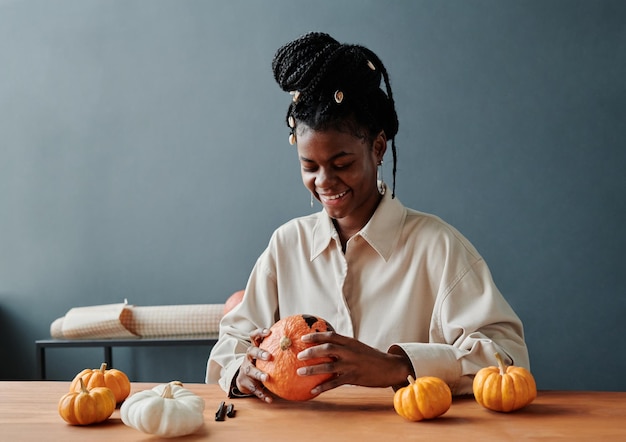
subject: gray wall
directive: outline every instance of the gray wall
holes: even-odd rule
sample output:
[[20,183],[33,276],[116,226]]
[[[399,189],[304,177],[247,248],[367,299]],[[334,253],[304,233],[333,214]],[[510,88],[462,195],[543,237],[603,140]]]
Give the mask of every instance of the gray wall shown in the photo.
[[[273,83],[270,64],[275,48],[309,30],[323,30],[343,41],[365,44],[379,54],[390,71],[400,117],[397,195],[406,205],[441,216],[461,230],[487,259],[498,285],[525,323],[533,370],[540,388],[626,390],[624,253],[626,129],[626,1],[442,1],[288,0],[258,1],[0,0],[0,270],[1,378],[28,379],[35,377],[34,340],[48,337],[50,323],[74,306],[128,301],[137,305],[217,303],[242,286],[275,226],[311,210],[282,118],[290,98]],[[133,380],[202,382],[207,348],[115,350],[116,362]],[[100,365],[100,350],[56,350],[49,353],[49,375],[55,379],[68,379],[81,369]]]

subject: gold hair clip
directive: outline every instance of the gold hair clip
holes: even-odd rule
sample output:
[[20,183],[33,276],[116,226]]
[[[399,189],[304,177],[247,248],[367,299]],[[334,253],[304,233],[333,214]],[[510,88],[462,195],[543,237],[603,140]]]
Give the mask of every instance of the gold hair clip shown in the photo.
[[299,100],[301,92],[296,90],[295,91],[291,91],[290,94],[294,97],[292,98],[293,102],[297,102]]
[[296,137],[294,133],[292,131],[289,136],[289,141],[290,145],[294,145],[296,142]]
[[337,104],[341,104],[344,98],[344,95],[342,91],[338,90],[334,92],[334,99]]
[[376,70],[376,69],[373,63],[369,60],[367,60],[367,64],[370,69],[374,71]]

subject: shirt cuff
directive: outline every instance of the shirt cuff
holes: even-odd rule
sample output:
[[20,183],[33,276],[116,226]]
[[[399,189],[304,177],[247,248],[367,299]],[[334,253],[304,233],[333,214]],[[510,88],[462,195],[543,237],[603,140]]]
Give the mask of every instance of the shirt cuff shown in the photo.
[[222,370],[221,376],[219,380],[219,383],[223,390],[226,391],[230,396],[230,392],[233,385],[236,385],[236,379],[241,365],[244,357],[238,357],[225,367]]
[[241,398],[253,396],[253,394],[247,394],[243,393],[237,388],[236,381],[239,370],[238,368],[237,370],[231,381],[230,387],[228,390],[228,398]]
[[416,377],[429,376],[434,376],[440,378],[450,386],[453,392],[461,376],[462,372],[460,362],[458,361],[454,352],[449,345],[444,344],[420,343],[400,343],[389,346],[388,353],[395,354],[406,355],[411,362]]

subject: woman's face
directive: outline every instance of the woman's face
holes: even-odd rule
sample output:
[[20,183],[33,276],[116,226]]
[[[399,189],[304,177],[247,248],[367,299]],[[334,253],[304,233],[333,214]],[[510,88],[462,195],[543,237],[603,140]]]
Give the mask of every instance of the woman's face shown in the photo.
[[380,199],[377,184],[377,166],[382,160],[386,147],[386,140],[382,131],[371,144],[366,140],[347,133],[335,130],[315,131],[305,126],[299,125],[297,133],[297,146],[303,183],[323,206],[330,217],[336,220],[341,227],[354,233],[366,224],[375,210]]

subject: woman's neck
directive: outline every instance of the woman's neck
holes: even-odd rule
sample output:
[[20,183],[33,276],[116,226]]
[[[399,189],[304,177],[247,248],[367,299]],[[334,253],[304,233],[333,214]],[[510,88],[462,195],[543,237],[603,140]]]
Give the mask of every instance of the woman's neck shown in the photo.
[[354,218],[348,217],[340,219],[331,219],[339,236],[342,247],[345,253],[346,245],[349,239],[360,231],[369,221],[375,212],[383,196],[379,194],[379,198],[366,219],[356,220]]

